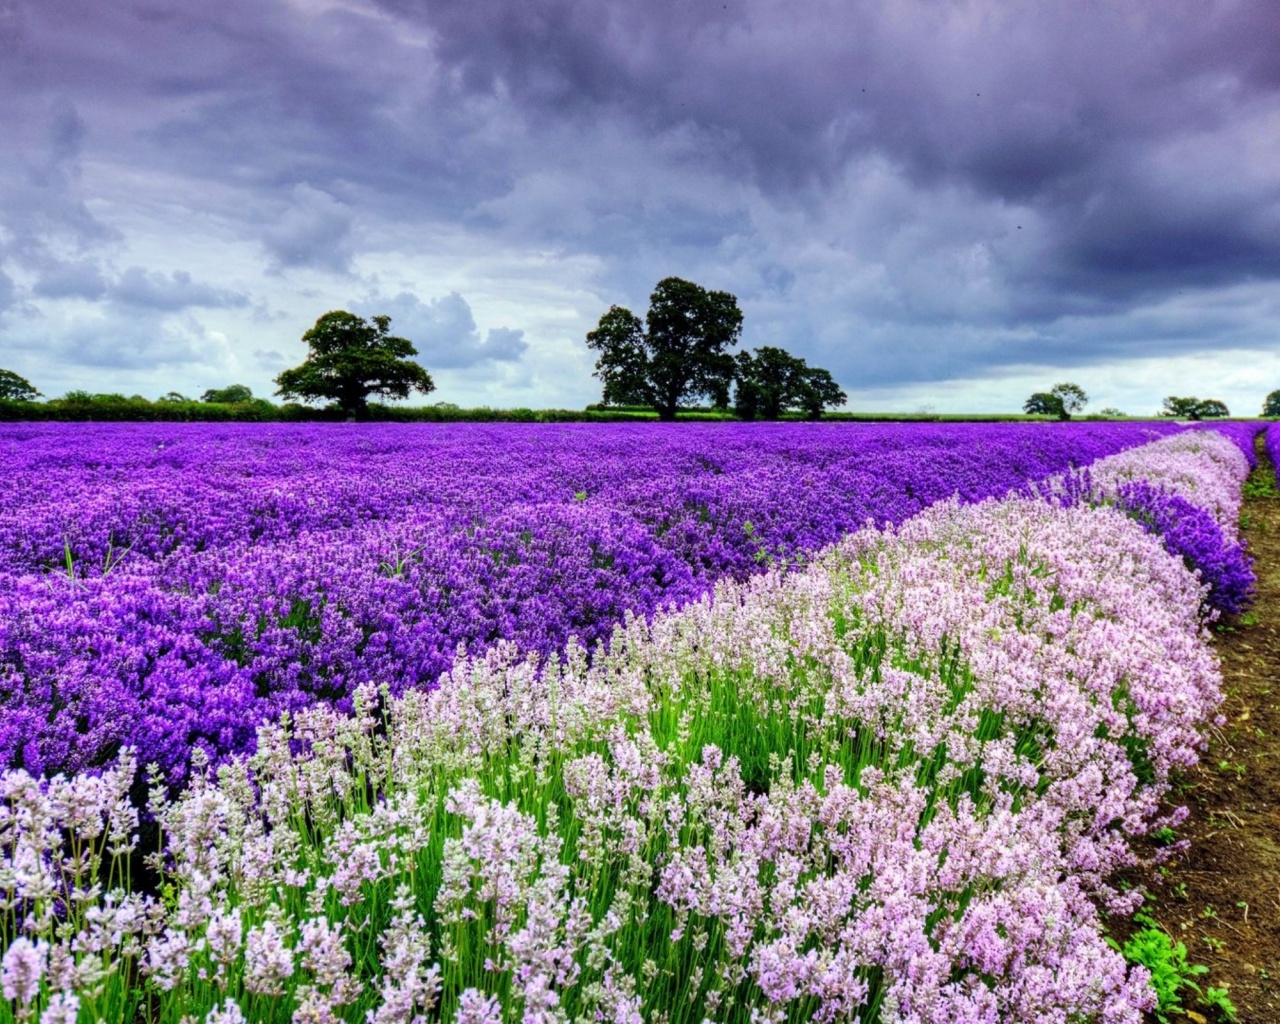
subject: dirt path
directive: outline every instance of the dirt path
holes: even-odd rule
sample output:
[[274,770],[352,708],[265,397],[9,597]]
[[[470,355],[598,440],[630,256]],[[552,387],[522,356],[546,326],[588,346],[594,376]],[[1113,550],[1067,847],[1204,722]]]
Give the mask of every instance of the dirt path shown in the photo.
[[[1166,866],[1164,876],[1151,886],[1155,904],[1147,909],[1173,936],[1187,944],[1188,958],[1211,968],[1202,985],[1229,986],[1239,1024],[1277,1024],[1280,1020],[1280,496],[1274,492],[1275,472],[1259,445],[1260,466],[1248,486],[1242,522],[1258,578],[1258,597],[1252,612],[1218,628],[1216,643],[1222,659],[1226,696],[1223,712],[1228,722],[1212,739],[1210,749],[1200,767],[1185,779],[1182,797],[1193,813],[1178,833],[1192,842],[1188,851]],[[1189,1007],[1201,1011],[1192,998],[1185,1000]]]

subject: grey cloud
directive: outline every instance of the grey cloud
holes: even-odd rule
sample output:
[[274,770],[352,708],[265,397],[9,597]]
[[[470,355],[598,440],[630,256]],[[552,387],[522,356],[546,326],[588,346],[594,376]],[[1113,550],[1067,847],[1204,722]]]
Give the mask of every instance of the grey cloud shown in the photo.
[[530,346],[524,339],[524,330],[499,327],[490,329],[487,333],[485,341],[479,348],[482,359],[500,362],[513,362],[519,360]]
[[40,274],[32,289],[35,295],[44,298],[74,298],[92,300],[100,299],[108,291],[108,284],[100,268],[95,262],[84,260],[61,263],[53,263]]
[[[1185,289],[1203,304],[1252,284],[1280,281],[1280,158],[1273,136],[1280,105],[1280,23],[1271,0],[1171,8],[1161,0],[1100,4],[941,0],[835,3],[818,0],[737,0],[731,5],[652,0],[604,4],[581,0],[382,0],[308,8],[234,0],[198,8],[167,0],[109,5],[85,0],[0,0],[0,35],[16,56],[0,63],[0,135],[18,141],[0,155],[0,257],[35,274],[40,297],[97,297],[92,273],[56,269],[54,255],[73,264],[120,239],[104,221],[122,208],[186,238],[203,226],[187,209],[260,246],[273,273],[305,268],[350,275],[380,219],[414,240],[386,246],[409,256],[437,226],[489,253],[548,251],[581,274],[564,291],[586,290],[634,308],[668,272],[734,291],[758,305],[762,338],[885,380],[937,378],[1045,358],[1106,360],[1148,350],[1153,332],[1178,351],[1243,334],[1258,305],[1242,298],[1226,319],[1192,311],[1182,321],[1212,335],[1163,330],[1143,314]],[[386,308],[432,370],[518,360],[526,340],[508,327],[482,332],[460,294],[424,303],[405,292]],[[131,294],[163,304],[197,283],[143,276]],[[120,185],[144,181],[131,208]]]
[[60,363],[97,370],[149,371],[159,368],[195,368],[226,369],[228,356],[224,347],[195,321],[173,321],[154,312],[107,307],[98,314],[58,320],[45,319],[25,326],[13,339],[14,346],[29,352],[38,352],[53,365]]
[[[1280,23],[1269,0],[1248,1],[1175,13],[1154,0],[1104,7],[1065,1],[1037,5],[929,4],[799,4],[768,0],[693,6],[670,0],[615,6],[556,0],[514,7],[502,0],[379,0],[383,8],[433,29],[440,55],[474,93],[508,96],[539,126],[572,123],[591,133],[602,119],[625,122],[650,140],[686,124],[698,127],[703,146],[701,168],[756,182],[775,198],[798,197],[827,188],[852,162],[879,154],[923,191],[957,187],[1006,204],[1035,207],[1053,252],[1047,264],[1025,269],[1059,276],[1064,284],[1108,287],[1118,305],[1212,274],[1218,282],[1280,276],[1280,232],[1258,230],[1280,189],[1275,163],[1236,196],[1233,217],[1218,218],[1220,182],[1193,168],[1166,165],[1158,176],[1142,171],[1168,140],[1203,138],[1210,148],[1227,144],[1214,138],[1246,113],[1280,106]],[[686,222],[676,217],[649,221],[649,230],[669,230]],[[1183,209],[1169,209],[1175,194]]]
[[[21,92],[14,106],[38,126],[29,146],[10,144],[0,152],[0,224],[7,241],[0,250],[21,262],[38,267],[50,260],[54,248],[85,251],[120,238],[118,232],[95,217],[86,203],[81,180],[81,153],[88,130],[76,106],[64,97],[52,101],[22,102]],[[0,118],[0,128],[9,127]],[[15,129],[13,139],[21,138]]]
[[73,167],[80,156],[83,144],[87,134],[87,126],[74,105],[64,101],[60,103],[53,117],[49,137],[50,141],[49,168],[60,168]]
[[486,362],[513,362],[519,360],[528,347],[523,330],[501,327],[489,329],[483,341],[469,304],[461,294],[453,292],[425,303],[410,293],[403,292],[390,299],[372,299],[360,304],[361,308],[368,307],[367,315],[384,313],[392,317],[391,332],[410,339],[417,349],[419,360],[431,370],[468,368]]
[[48,261],[31,289],[35,296],[48,299],[106,300],[113,303],[164,312],[172,312],[191,307],[221,308],[247,306],[249,299],[240,293],[196,282],[188,271],[176,270],[167,275],[132,265],[113,280],[109,280],[96,262],[89,260],[64,261]]
[[931,324],[849,320],[830,332],[817,325],[807,344],[794,346],[813,364],[828,368],[847,389],[890,387],[903,383],[923,384],[997,377],[1031,367],[1077,373],[1134,359],[1169,360],[1206,351],[1274,351],[1274,337],[1263,321],[1268,314],[1280,315],[1280,302],[1251,294],[1217,305],[1204,305],[1193,298],[1184,308],[1175,302],[1165,307],[1095,316],[1069,317],[1036,327],[1006,326],[994,321],[984,326],[942,321]]
[[18,52],[24,33],[22,8],[18,0],[0,0],[0,54],[7,53],[12,54]]
[[[58,90],[75,97],[86,118],[97,157],[145,164],[149,169],[193,181],[214,181],[239,192],[246,202],[227,201],[226,214],[252,222],[263,216],[275,217],[295,186],[303,185],[346,201],[357,191],[365,204],[388,211],[431,210],[456,213],[510,183],[501,157],[513,139],[494,130],[492,105],[460,92],[451,75],[441,74],[424,34],[414,27],[347,4],[315,5],[302,14],[295,5],[233,0],[197,9],[170,0],[105,6],[92,0],[61,0],[55,5],[26,0],[23,12],[42,48],[25,72],[0,65],[0,87],[15,97]],[[298,234],[310,237],[308,224],[286,223],[267,237],[268,252],[281,268],[299,265]]]
[[351,240],[352,215],[349,209],[330,194],[305,184],[300,184],[293,188],[290,205],[264,233],[263,241],[276,269],[308,267],[344,274],[349,273],[352,255]]
[[243,294],[195,282],[187,271],[178,270],[167,276],[161,273],[148,271],[138,266],[130,266],[109,289],[110,298],[116,302],[163,311],[174,311],[194,306],[214,308],[223,307],[240,307],[248,304],[248,298]]
[[759,274],[763,287],[769,291],[782,296],[788,295],[795,283],[796,276],[793,270],[780,264],[769,262],[760,267]]
[[276,350],[257,349],[253,354],[258,369],[271,373],[286,369],[290,364],[289,360],[280,352]]

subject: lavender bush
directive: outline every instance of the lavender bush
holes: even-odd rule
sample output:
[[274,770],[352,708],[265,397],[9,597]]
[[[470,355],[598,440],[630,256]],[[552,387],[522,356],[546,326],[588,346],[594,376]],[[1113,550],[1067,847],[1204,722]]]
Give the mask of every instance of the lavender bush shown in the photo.
[[1179,429],[1171,423],[903,425],[399,425],[17,424],[0,427],[0,655],[0,763],[39,774],[104,767],[126,741],[177,781],[195,748],[214,760],[252,747],[257,724],[322,701],[347,710],[359,685],[388,683],[395,694],[431,685],[452,666],[460,647],[479,654],[502,639],[545,658],[576,637],[590,647],[625,618],[698,599],[722,579],[743,581],[773,565],[795,567],[864,522],[899,523],[941,499],[978,500]]
[[[280,1021],[631,1022],[861,1021],[865,1024],[1026,1024],[1049,1020],[1138,1024],[1153,1001],[1145,969],[1130,966],[1102,940],[1098,906],[1129,911],[1135,900],[1108,883],[1115,869],[1134,863],[1133,840],[1159,827],[1172,773],[1193,763],[1221,699],[1219,671],[1197,610],[1208,589],[1159,540],[1117,509],[1013,497],[970,504],[946,500],[893,528],[855,532],[798,571],[727,580],[677,612],[627,616],[593,658],[580,643],[546,662],[506,641],[457,661],[433,691],[357,689],[353,716],[317,702],[260,729],[256,751],[207,774],[198,753],[192,785],[172,799],[156,784],[151,809],[163,829],[158,896],[130,890],[138,809],[127,799],[133,752],[102,774],[39,781],[22,769],[0,774],[0,928],[5,944],[0,1024],[18,1020]],[[1151,466],[1207,472],[1212,461],[1150,445]],[[1221,494],[1207,476],[1197,494]]]
[[1266,430],[1264,443],[1266,452],[1276,470],[1278,483],[1280,480],[1280,423],[1272,423]]
[[1132,450],[1104,458],[1092,466],[1025,487],[1023,493],[1039,494],[1057,504],[1110,504],[1136,519],[1146,530],[1159,536],[1170,553],[1182,558],[1208,587],[1204,605],[1211,616],[1242,613],[1252,601],[1256,581],[1250,559],[1238,534],[1243,482],[1256,462],[1252,441],[1257,431],[1253,424],[1231,424],[1228,431],[1202,429],[1175,435]]
[[1145,480],[1119,486],[1116,497],[1116,507],[1134,517],[1145,529],[1159,535],[1169,553],[1182,557],[1209,587],[1206,604],[1219,613],[1240,614],[1252,603],[1256,581],[1252,567],[1252,559],[1246,554],[1243,542],[1226,539],[1222,528],[1209,511],[1198,507],[1185,499]]

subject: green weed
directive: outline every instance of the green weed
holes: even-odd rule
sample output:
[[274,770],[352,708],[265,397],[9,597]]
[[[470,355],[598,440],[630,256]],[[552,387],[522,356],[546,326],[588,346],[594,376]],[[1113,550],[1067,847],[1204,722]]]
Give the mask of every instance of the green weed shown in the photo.
[[1112,947],[1120,951],[1127,961],[1147,968],[1151,974],[1151,984],[1157,1000],[1155,1016],[1163,1024],[1168,1024],[1172,1015],[1184,1014],[1183,993],[1187,988],[1197,994],[1202,994],[1194,979],[1208,973],[1208,967],[1188,961],[1185,943],[1173,941],[1148,914],[1140,913],[1134,916],[1136,921],[1144,926],[1130,937],[1122,946],[1113,939],[1106,940]]

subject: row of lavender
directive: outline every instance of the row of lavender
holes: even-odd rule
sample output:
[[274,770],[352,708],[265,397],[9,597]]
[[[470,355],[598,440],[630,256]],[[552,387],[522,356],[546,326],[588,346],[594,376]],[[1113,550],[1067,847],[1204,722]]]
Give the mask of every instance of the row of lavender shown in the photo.
[[361,688],[354,717],[320,703],[261,733],[255,756],[224,765],[216,782],[200,775],[171,803],[157,787],[152,810],[164,828],[163,902],[124,891],[138,811],[129,802],[133,758],[102,775],[40,783],[21,770],[0,775],[7,888],[1,1020],[147,1019],[235,1024],[250,1020],[562,1024],[570,1020],[767,1022],[860,1020],[872,1024],[1029,1024],[1046,1020],[1138,1024],[1153,1001],[1147,975],[1103,942],[1098,905],[1122,913],[1135,903],[1108,880],[1134,860],[1134,840],[1180,820],[1160,812],[1173,772],[1193,764],[1221,700],[1219,669],[1203,628],[1210,589],[1120,497],[1139,483],[1208,515],[1224,548],[1236,545],[1241,483],[1250,468],[1241,448],[1213,432],[1186,432],[1101,461],[1089,476],[1054,479],[1036,496],[936,505],[895,528],[855,532],[800,571],[727,582],[682,610],[629,620],[593,658],[577,644],[544,665],[507,643],[459,661],[436,689],[392,698]]
[[942,498],[981,499],[1181,428],[1169,424],[662,426],[262,426],[50,424],[0,427],[0,728],[0,763],[39,772],[74,771],[107,762],[127,737],[168,772],[179,774],[194,748],[216,757],[251,747],[256,724],[320,700],[347,707],[357,685],[429,686],[452,665],[460,645],[479,653],[501,638],[544,656],[563,649],[571,635],[594,644],[631,612],[642,616],[698,598],[722,578],[742,580],[772,564],[796,564],[866,521],[898,523]]

